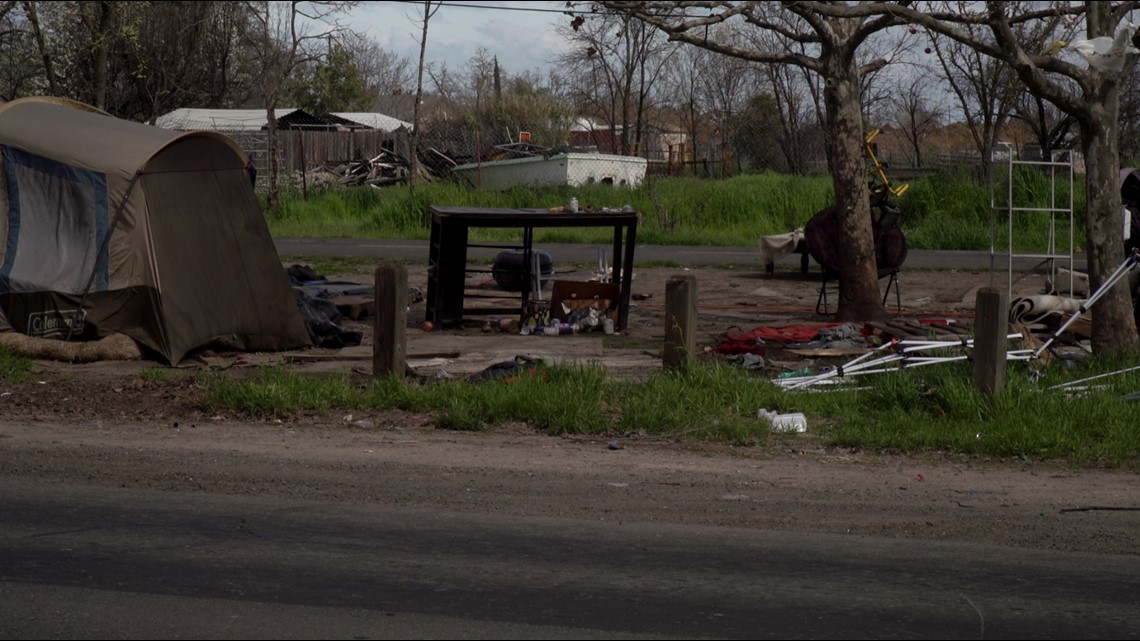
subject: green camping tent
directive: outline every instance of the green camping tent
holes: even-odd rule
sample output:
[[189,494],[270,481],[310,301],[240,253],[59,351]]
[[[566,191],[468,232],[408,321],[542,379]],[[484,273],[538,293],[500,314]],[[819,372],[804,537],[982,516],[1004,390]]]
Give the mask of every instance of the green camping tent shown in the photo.
[[25,98],[0,105],[0,155],[3,160],[0,198],[7,215],[0,218],[0,329],[65,340],[88,340],[124,333],[173,364],[192,350],[219,341],[242,349],[267,351],[302,347],[311,343],[250,183],[243,171],[245,154],[229,137],[211,132],[177,132],[122,120],[82,104],[55,98]]

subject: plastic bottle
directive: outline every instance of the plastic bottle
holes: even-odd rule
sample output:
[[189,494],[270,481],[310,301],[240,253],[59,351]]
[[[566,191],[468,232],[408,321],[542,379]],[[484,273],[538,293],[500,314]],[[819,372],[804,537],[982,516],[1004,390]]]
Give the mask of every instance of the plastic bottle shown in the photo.
[[807,423],[806,416],[801,413],[788,413],[782,414],[762,408],[758,411],[758,418],[764,419],[768,421],[771,427],[772,431],[798,433],[806,432],[807,428]]

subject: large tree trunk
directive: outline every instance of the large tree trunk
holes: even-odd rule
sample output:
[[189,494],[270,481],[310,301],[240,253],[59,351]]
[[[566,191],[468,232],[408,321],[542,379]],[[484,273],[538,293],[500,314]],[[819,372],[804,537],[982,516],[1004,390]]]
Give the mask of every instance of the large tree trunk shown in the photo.
[[848,244],[839,251],[839,296],[838,319],[842,321],[877,321],[886,319],[886,312],[882,305],[875,257],[863,145],[863,131],[860,105],[859,80],[853,57],[845,61],[836,60],[839,56],[833,56],[829,64],[839,65],[823,74],[827,79],[824,93],[828,125],[829,142],[839,226],[833,237]]
[[[1119,181],[1118,121],[1119,109],[1119,90],[1115,82],[1104,84],[1103,102],[1093,109],[1101,112],[1091,119],[1082,119],[1081,133],[1086,165],[1086,228],[1090,287],[1096,292],[1124,261],[1122,204]],[[1091,309],[1093,322],[1092,341],[1094,353],[1140,353],[1140,339],[1133,314],[1130,291],[1126,277],[1104,294]]]

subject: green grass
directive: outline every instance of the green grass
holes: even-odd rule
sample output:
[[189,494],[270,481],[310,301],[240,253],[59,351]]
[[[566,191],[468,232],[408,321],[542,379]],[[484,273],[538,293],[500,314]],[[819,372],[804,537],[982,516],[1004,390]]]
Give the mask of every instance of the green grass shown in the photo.
[[[410,262],[398,259],[354,257],[329,257],[296,256],[288,258],[294,263],[311,266],[319,275],[326,276],[336,274],[373,274],[377,266],[383,264],[400,264]],[[415,261],[416,265],[422,261]]]
[[[953,250],[989,250],[992,213],[990,188],[967,172],[948,172],[913,181],[910,188],[897,202],[902,212],[902,224],[910,246],[915,248]],[[1014,214],[1013,236],[1015,252],[1044,252],[1048,243],[1049,213],[1024,211],[1030,208],[1050,208],[1067,207],[1069,199],[1067,185],[1058,180],[1056,192],[1048,177],[1034,168],[1020,168],[1014,173],[1012,201],[1006,187],[1008,180],[998,179],[993,200],[997,210],[993,212],[994,243],[996,251],[1004,251],[1009,245],[1009,218],[1002,210],[1012,203],[1014,208],[1024,209]],[[1073,195],[1074,221],[1074,246],[1084,246],[1084,218],[1085,202],[1083,184],[1077,184]],[[1058,251],[1068,252],[1068,215],[1057,215],[1055,231]]]
[[154,382],[166,382],[172,380],[173,376],[170,368],[158,365],[154,365],[144,368],[139,374],[140,378],[145,381]]
[[218,376],[206,378],[204,386],[208,406],[212,408],[228,408],[251,416],[264,418],[281,416],[304,411],[324,412],[334,408],[361,407],[361,394],[349,385],[347,377],[305,377],[277,368],[263,368],[256,376],[248,380],[234,381]]
[[618,383],[608,392],[615,397],[619,415],[614,425],[621,431],[700,440],[726,441],[736,444],[753,445],[767,437],[767,428],[757,418],[758,408],[779,409],[783,406],[780,390],[766,381],[759,382],[736,368],[718,365],[689,368],[680,372],[666,371],[642,383]]
[[32,371],[32,360],[14,353],[6,347],[0,347],[0,381],[5,382],[16,383],[24,381],[29,379]]
[[[995,457],[1022,456],[1037,459],[1062,459],[1106,466],[1136,465],[1140,460],[1140,435],[1135,428],[1136,405],[1121,399],[1121,395],[1140,390],[1140,378],[1133,373],[1107,379],[1102,387],[1077,396],[1047,388],[1056,375],[1039,382],[1031,382],[1023,365],[1010,365],[1009,389],[992,400],[973,389],[968,363],[928,368],[920,376],[907,373],[886,375],[877,379],[871,389],[845,394],[845,408],[834,428],[832,443],[877,450],[940,451]],[[1097,371],[1104,371],[1104,363],[1097,365]]]
[[[498,191],[472,189],[446,180],[420,186],[413,192],[405,188],[374,189],[370,188],[327,189],[311,192],[307,201],[297,193],[285,193],[281,217],[268,219],[272,235],[279,237],[346,237],[428,239],[431,205],[546,209],[563,205],[574,195],[582,207],[620,208],[628,204],[643,216],[637,239],[645,244],[729,246],[751,245],[759,236],[783,233],[804,225],[816,212],[830,205],[835,197],[828,177],[800,177],[767,173],[722,179],[656,178],[637,189],[630,190],[600,185]],[[909,191],[895,201],[903,212],[902,225],[911,248],[920,249],[988,250],[990,246],[991,208],[990,186],[968,173],[948,171],[911,181]],[[1048,178],[1034,168],[1019,168],[1013,177],[1013,204],[1018,207],[1067,206],[1068,194],[1064,188],[1055,192]],[[1015,252],[1045,251],[1048,233],[1048,215],[1019,213],[1014,222]],[[554,228],[535,231],[538,243],[607,243],[612,233],[605,228]],[[521,231],[513,229],[475,229],[472,239],[489,242],[518,241]],[[1076,247],[1083,246],[1084,187],[1079,181],[1074,195]],[[999,251],[1007,247],[1008,223],[1000,214],[995,218],[996,246]],[[1059,252],[1068,250],[1067,215],[1056,230]],[[1004,183],[998,181],[999,206],[1007,199]]]
[[[1125,368],[1110,360],[1096,360],[1072,372],[1057,364],[1036,382],[1023,363],[1010,363],[1007,390],[992,400],[973,389],[969,363],[951,363],[877,375],[869,389],[813,393],[787,391],[750,372],[723,364],[703,363],[682,372],[661,372],[641,382],[609,380],[600,366],[535,366],[509,378],[485,381],[377,379],[354,387],[347,377],[311,377],[277,368],[264,369],[250,380],[233,381],[213,376],[205,384],[206,404],[213,410],[226,409],[254,417],[277,417],[300,413],[352,410],[399,410],[428,414],[435,427],[456,430],[479,430],[519,422],[546,434],[649,435],[680,440],[725,442],[735,445],[765,447],[792,438],[809,438],[824,445],[880,452],[949,453],[996,458],[1021,457],[1064,461],[1075,465],[1140,468],[1140,431],[1135,429],[1136,405],[1120,397],[1140,389],[1140,371],[1120,374],[1097,381],[1098,387],[1079,396],[1048,388],[1061,382]],[[775,434],[756,416],[758,408],[806,414],[810,432],[802,437]]]

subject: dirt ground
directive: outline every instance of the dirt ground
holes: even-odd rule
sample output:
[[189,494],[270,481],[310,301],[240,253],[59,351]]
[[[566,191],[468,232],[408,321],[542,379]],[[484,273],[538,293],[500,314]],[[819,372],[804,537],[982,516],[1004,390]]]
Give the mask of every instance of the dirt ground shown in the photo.
[[[280,354],[204,353],[158,376],[148,375],[158,366],[146,361],[73,364],[37,360],[32,381],[0,385],[0,477],[177,491],[270,495],[510,515],[626,521],[652,521],[966,541],[1040,548],[1135,554],[1140,547],[1140,479],[1132,472],[1069,468],[1061,464],[1020,459],[994,460],[940,456],[875,455],[823,446],[810,428],[805,434],[767,434],[761,446],[739,447],[621,435],[602,437],[544,437],[519,424],[477,433],[454,433],[433,429],[427,416],[401,412],[339,412],[256,420],[203,409],[196,373],[207,371],[240,377],[271,361],[305,372],[347,372],[363,380],[371,374],[371,331],[366,320],[344,324],[366,334],[361,347]],[[422,376],[463,375],[520,354],[555,361],[601,361],[614,376],[641,376],[660,368],[665,280],[680,273],[697,277],[701,347],[714,346],[728,329],[825,321],[815,313],[819,277],[781,269],[771,277],[755,266],[736,269],[649,268],[636,270],[630,327],[623,335],[606,341],[601,333],[557,337],[519,336],[481,329],[422,332],[423,302],[411,304],[408,335],[409,366]],[[903,315],[969,320],[976,288],[992,284],[988,272],[910,271],[901,274]],[[586,280],[589,266],[566,266],[557,277]],[[814,361],[787,355],[764,374]],[[371,275],[364,271],[328,277],[368,284]],[[1018,285],[1027,292],[1040,293],[1041,279],[1034,275]],[[425,289],[425,275],[409,268],[410,285]]]

